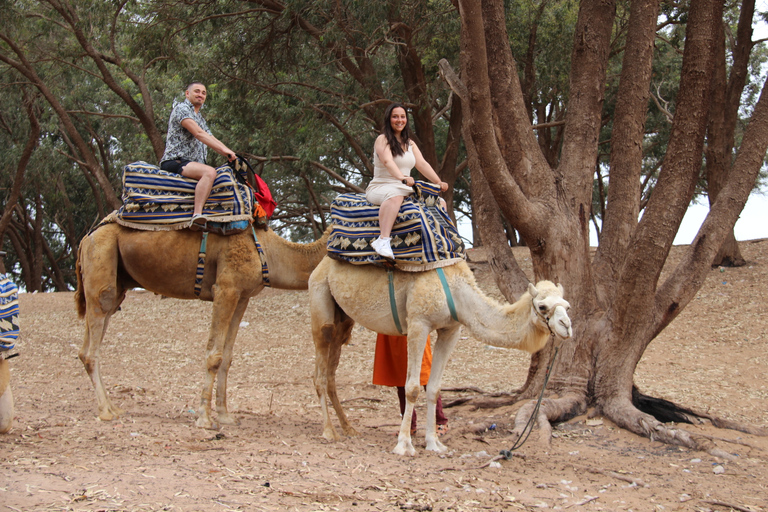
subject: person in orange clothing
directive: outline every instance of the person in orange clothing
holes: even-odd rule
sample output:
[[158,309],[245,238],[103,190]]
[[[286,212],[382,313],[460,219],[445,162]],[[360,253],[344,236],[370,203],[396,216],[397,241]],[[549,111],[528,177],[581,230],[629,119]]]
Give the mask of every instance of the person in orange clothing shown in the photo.
[[[373,384],[397,388],[401,417],[404,413],[406,404],[404,387],[407,375],[408,345],[407,336],[392,336],[379,333],[377,336],[374,359]],[[430,374],[432,359],[431,343],[428,336],[422,363],[420,378],[420,384],[426,387]],[[448,432],[447,424],[448,421],[443,412],[441,397],[438,393],[436,401],[436,414],[437,434],[440,438]],[[411,420],[411,434],[417,430],[417,418],[415,408]]]

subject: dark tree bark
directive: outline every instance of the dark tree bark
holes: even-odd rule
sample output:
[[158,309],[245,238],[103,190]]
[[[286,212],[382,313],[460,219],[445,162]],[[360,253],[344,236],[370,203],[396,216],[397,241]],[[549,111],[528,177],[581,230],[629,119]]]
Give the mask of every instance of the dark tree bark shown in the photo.
[[[733,148],[741,98],[747,80],[750,54],[754,45],[751,26],[755,8],[755,0],[744,0],[740,10],[740,16],[735,39],[735,45],[732,50],[732,63],[730,67],[730,76],[727,76],[725,33],[724,23],[719,23],[716,29],[716,57],[713,81],[710,116],[707,136],[706,165],[707,190],[710,207],[714,204],[722,187],[727,183],[733,159]],[[712,266],[742,266],[747,264],[740,252],[734,233],[730,232],[713,261]],[[722,0],[718,5],[718,11],[722,19]]]
[[21,193],[22,187],[27,166],[31,157],[38,145],[40,133],[40,124],[34,109],[34,98],[31,97],[23,90],[24,106],[30,124],[30,128],[26,143],[17,164],[12,186],[7,198],[4,209],[0,218],[0,247],[2,247],[2,241],[5,233],[10,223]]
[[100,188],[109,206],[113,209],[117,209],[122,204],[113,187],[91,148],[78,131],[73,120],[57,96],[48,86],[44,80],[39,76],[33,63],[29,61],[23,49],[4,33],[0,33],[0,38],[17,58],[13,58],[4,53],[0,53],[0,60],[15,70],[37,88],[56,114],[65,132],[77,150],[82,163],[97,180]]

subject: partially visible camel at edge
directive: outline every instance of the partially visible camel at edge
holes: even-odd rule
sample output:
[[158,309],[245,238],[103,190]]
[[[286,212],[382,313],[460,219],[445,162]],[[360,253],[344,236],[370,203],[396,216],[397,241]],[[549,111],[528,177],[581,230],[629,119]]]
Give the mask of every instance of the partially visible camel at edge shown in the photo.
[[[436,436],[436,400],[447,361],[459,338],[461,325],[467,326],[475,337],[493,346],[520,349],[533,353],[544,347],[552,333],[564,340],[572,335],[571,321],[567,312],[571,305],[563,298],[563,288],[548,281],[541,281],[536,286],[529,284],[528,289],[515,304],[500,304],[481,292],[466,262],[443,268],[454,303],[458,321],[452,319],[446,296],[436,271],[416,272],[394,271],[394,285],[397,309],[401,325],[408,335],[408,364],[405,388],[406,405],[394,453],[401,455],[415,455],[410,432],[411,416],[419,391],[419,372],[428,334],[436,328],[438,336],[434,343],[432,367],[427,389],[426,450],[440,452],[448,450]],[[331,401],[345,435],[356,435],[343,410],[337,394],[335,376],[342,348],[349,340],[355,321],[375,332],[398,336],[390,304],[387,270],[371,266],[358,266],[325,257],[311,274],[309,286],[312,332],[316,350],[314,383],[320,402],[323,419],[323,435],[329,442],[340,439],[330,419],[327,400]]]
[[13,396],[10,384],[10,374],[9,365],[7,361],[4,357],[0,356],[0,434],[6,433],[12,429],[14,413],[14,405]]
[[[172,231],[147,231],[131,229],[113,223],[102,226],[83,238],[80,245],[76,267],[78,286],[75,297],[78,315],[85,318],[86,326],[84,340],[79,356],[94,386],[101,420],[112,420],[124,412],[112,404],[101,378],[99,359],[100,347],[111,316],[117,311],[128,289],[139,287],[170,297],[195,300],[194,285],[202,234],[187,229]],[[250,299],[263,290],[262,265],[251,231],[247,230],[241,233],[227,236],[208,234],[206,263],[199,300],[213,301],[212,316],[207,346],[206,365],[207,369],[196,426],[215,430],[219,424],[238,424],[238,420],[228,413],[226,398],[227,376],[240,323]],[[256,230],[263,251],[271,287],[292,290],[307,289],[309,275],[325,254],[329,231],[318,241],[308,244],[297,244],[284,240],[272,231]],[[217,378],[216,405],[218,424],[211,419],[211,404],[214,382]]]

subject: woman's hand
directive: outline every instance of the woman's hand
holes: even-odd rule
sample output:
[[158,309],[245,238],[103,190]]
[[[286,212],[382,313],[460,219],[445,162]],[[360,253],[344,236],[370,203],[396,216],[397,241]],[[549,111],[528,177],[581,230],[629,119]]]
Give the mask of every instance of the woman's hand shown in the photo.
[[441,190],[441,192],[443,192],[447,191],[449,186],[446,182],[440,181],[439,183]]
[[415,184],[415,180],[412,176],[408,176],[401,180],[406,186],[412,186]]

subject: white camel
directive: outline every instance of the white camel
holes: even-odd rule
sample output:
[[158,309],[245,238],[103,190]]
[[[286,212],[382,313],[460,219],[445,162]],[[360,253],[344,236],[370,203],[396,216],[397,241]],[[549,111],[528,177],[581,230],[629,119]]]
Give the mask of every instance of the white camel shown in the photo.
[[[459,337],[461,324],[467,326],[475,337],[493,346],[520,349],[533,353],[543,348],[552,333],[564,340],[572,335],[571,321],[567,312],[571,305],[563,298],[563,287],[548,281],[541,281],[536,286],[529,284],[528,289],[515,304],[502,304],[484,295],[477,285],[471,271],[465,261],[443,269],[459,321],[453,319],[446,295],[436,270],[424,272],[393,271],[396,308],[402,328],[408,335],[408,364],[405,388],[406,405],[394,453],[401,455],[415,455],[410,433],[411,414],[419,393],[419,372],[428,334],[437,329],[438,336],[434,343],[432,367],[427,389],[426,449],[438,452],[448,450],[436,436],[436,398],[439,392],[444,368]],[[320,402],[324,422],[323,435],[329,441],[340,439],[330,419],[327,402],[330,398],[345,436],[358,434],[347,419],[337,395],[335,375],[343,345],[348,342],[355,321],[376,332],[398,336],[390,301],[387,270],[371,266],[357,266],[332,259],[326,256],[310,276],[309,285],[312,332],[316,351],[314,383]]]

